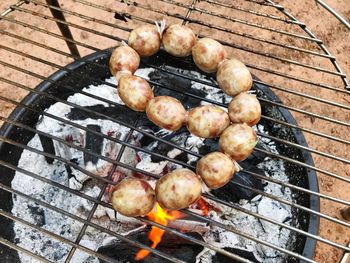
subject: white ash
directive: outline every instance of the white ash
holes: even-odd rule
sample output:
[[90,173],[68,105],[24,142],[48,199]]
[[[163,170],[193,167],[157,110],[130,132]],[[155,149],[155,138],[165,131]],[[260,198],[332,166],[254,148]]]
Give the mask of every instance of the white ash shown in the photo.
[[[256,218],[247,214],[215,203],[223,212],[210,211],[210,217],[237,230],[285,248],[295,240],[290,231]],[[82,218],[86,218],[94,203],[43,183],[17,171],[12,183],[13,188]],[[71,169],[76,179],[69,179],[64,164],[56,161],[49,165],[43,156],[24,149],[18,166],[41,176],[78,190],[92,197],[97,197],[100,192],[100,185],[83,184],[89,177],[75,169]],[[30,207],[39,208],[43,215],[42,227],[74,242],[82,226],[80,222],[45,208],[19,197],[14,197],[12,214],[33,223],[38,223],[38,215],[33,213]],[[22,225],[15,222],[14,227],[16,244],[53,261],[62,263],[69,251],[70,247]],[[220,247],[234,247],[251,251],[261,262],[284,262],[282,254],[274,250],[217,227],[213,226],[203,237],[205,241]],[[241,199],[240,206],[251,211],[270,218],[279,222],[290,224],[291,211],[290,207],[265,197],[259,195],[250,201]],[[104,207],[98,206],[92,222],[121,234],[125,233],[143,225],[137,220],[123,217],[112,210]],[[37,125],[37,129],[64,139],[66,135],[72,135],[73,143],[80,146],[84,145],[84,132],[44,116]],[[142,160],[136,164],[137,168],[160,175],[164,170],[165,166],[170,165],[172,169],[181,166],[172,164],[167,161],[151,162],[150,155],[142,152],[136,152],[131,149],[127,148],[121,160],[129,165],[135,166],[135,157],[137,153]],[[102,176],[106,176],[111,165],[101,159],[96,166],[85,167],[82,153],[75,149],[62,147],[63,144],[55,143],[56,153],[65,158],[74,158],[78,159],[78,165]],[[80,243],[93,250],[97,250],[101,246],[110,243],[114,238],[89,226]],[[129,129],[107,120],[100,120],[88,119],[74,122],[83,126],[90,124],[100,125],[102,133],[106,134],[113,130],[118,139],[124,139]],[[267,158],[258,166],[266,171],[266,176],[285,182],[289,182],[282,161]],[[104,85],[90,86],[83,91],[111,100],[116,103],[123,104],[119,97],[115,88]],[[193,82],[191,87],[208,92],[207,98],[225,103],[229,102],[230,98],[214,87]],[[289,188],[281,189],[280,185],[267,182],[264,191],[289,201],[293,201],[291,192]],[[82,106],[101,104],[107,106],[108,104],[81,94],[75,94],[67,100]],[[191,135],[182,141],[179,145],[198,153],[198,149],[203,145],[203,139]],[[71,107],[61,103],[56,103],[46,111],[60,117],[65,118]],[[75,262],[99,262],[96,258],[78,249],[73,258]],[[104,140],[103,152],[113,158],[118,154],[121,145],[111,145],[109,141]],[[197,262],[211,262],[212,251],[204,250],[197,258]],[[36,134],[27,146],[42,150],[39,138]],[[271,152],[278,153],[274,142],[266,138],[259,139],[268,145]],[[147,78],[154,69],[137,70],[136,74]],[[173,158],[180,154],[180,150],[174,149],[167,153],[168,157]],[[27,256],[20,253],[21,262],[34,262]],[[204,79],[202,75],[196,72],[184,72]],[[156,152],[157,144],[156,142],[147,149]],[[188,154],[189,164],[198,158]],[[261,133],[267,133],[262,125],[256,127]],[[115,77],[105,80],[116,85]],[[161,129],[158,134],[165,134],[171,132]],[[153,185],[156,181],[150,180]],[[219,241],[215,238],[219,235]]]
[[155,175],[160,175],[163,171],[165,167],[168,163],[168,161],[163,161],[155,163],[156,162],[152,162],[151,157],[152,156],[148,154],[143,152],[139,152],[138,154],[141,159],[141,161],[140,162],[136,164],[136,168],[147,172],[157,174]]

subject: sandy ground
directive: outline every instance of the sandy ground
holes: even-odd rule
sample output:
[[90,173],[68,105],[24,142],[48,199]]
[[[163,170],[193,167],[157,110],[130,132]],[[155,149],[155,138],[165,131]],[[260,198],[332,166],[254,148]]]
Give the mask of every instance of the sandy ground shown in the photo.
[[[256,67],[274,71],[341,89],[345,87],[340,77],[292,64],[285,60],[295,61],[335,71],[329,59],[265,43],[200,25],[189,23],[197,34],[210,36],[242,47],[227,49],[230,55],[237,57],[249,65],[253,65],[252,72],[265,82],[275,85],[274,91],[278,94],[285,105],[349,123],[350,114],[348,110],[289,93],[289,91],[298,92],[344,105],[350,106],[350,96],[342,92],[318,87],[268,73]],[[314,1],[300,1],[282,0],[277,2],[286,7],[288,11],[305,24],[324,43],[346,74],[350,77],[350,35],[348,30]],[[254,27],[216,16],[195,11],[190,14],[190,18],[204,21],[212,26],[223,27],[241,34],[249,34],[257,38],[261,38],[322,53],[319,47],[313,42]],[[306,35],[299,26],[236,10],[229,9],[223,6],[213,5],[205,1],[198,1],[195,7],[209,10],[214,13],[227,16],[302,35]],[[63,66],[72,61],[72,59],[56,53],[8,36],[1,36],[0,44]],[[300,126],[346,140],[350,139],[348,127],[293,111],[294,116]],[[65,52],[69,52],[64,41],[8,21],[0,21],[0,29],[24,37]],[[350,160],[350,149],[349,145],[304,132],[310,148]],[[1,61],[32,71],[46,77],[58,69],[54,66],[49,66],[12,53],[0,48]],[[345,200],[350,201],[349,184],[318,172],[320,191],[325,194]],[[112,13],[101,11],[67,0],[60,1],[63,8],[131,28],[135,26],[134,21],[123,22],[114,19]],[[350,229],[322,219],[319,235],[340,244],[348,244],[350,235]],[[316,167],[341,176],[350,178],[350,166],[338,161],[315,154],[312,154]],[[164,15],[154,12],[146,12],[138,6],[128,5],[112,0],[106,0],[97,2],[106,7],[150,19],[162,19]],[[117,45],[115,40],[93,34],[76,28],[71,28],[75,39],[101,49]],[[54,22],[30,15],[24,12],[17,11],[12,13],[8,17],[34,25],[58,34],[60,34]],[[40,78],[33,77],[0,65],[0,77],[6,78],[33,88],[40,82]],[[67,15],[67,21],[98,30],[112,36],[126,37],[127,33],[121,30],[85,21],[72,15]],[[342,255],[342,251],[326,245],[318,243],[315,259],[319,262],[338,262]],[[234,3],[237,7],[286,18],[282,13],[273,8],[241,0]],[[182,16],[187,16],[187,9],[156,1],[140,1],[139,4],[148,6]],[[0,95],[18,101],[26,94],[24,90],[0,81]],[[340,204],[322,199],[321,212],[341,220],[339,213]],[[347,0],[328,0],[329,4],[343,15],[346,19],[350,21],[350,6]],[[1,102],[0,109],[1,116],[6,116],[14,109],[13,104]],[[30,4],[21,7],[43,14],[49,14],[47,8]],[[0,10],[4,10],[6,6],[16,1],[4,0],[0,2]],[[82,56],[91,53],[91,49],[84,47],[78,47]],[[261,55],[267,53],[283,58],[285,62]],[[169,23],[182,22],[179,18],[167,17]],[[189,5],[190,0],[176,0]],[[232,1],[221,1],[228,4]]]

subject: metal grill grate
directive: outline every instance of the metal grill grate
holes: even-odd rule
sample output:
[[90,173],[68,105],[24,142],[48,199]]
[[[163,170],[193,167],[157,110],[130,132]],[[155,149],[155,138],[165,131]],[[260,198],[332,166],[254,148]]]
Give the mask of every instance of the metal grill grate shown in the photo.
[[[296,132],[303,132],[309,145],[302,145],[290,140],[258,132],[260,136],[313,155],[315,165],[257,148],[255,152],[286,162],[317,173],[321,191],[316,191],[249,171],[244,172],[250,175],[310,196],[310,200],[321,203],[321,210],[312,209],[251,187],[236,183],[240,187],[304,212],[316,221],[320,219],[320,234],[311,233],[250,210],[239,204],[234,204],[206,194],[206,198],[270,223],[275,224],[318,242],[318,254],[330,248],[337,250],[338,260],[349,251],[350,223],[337,217],[340,207],[350,207],[350,197],[327,193],[324,189],[330,182],[337,188],[350,188],[349,167],[350,162],[349,149],[349,86],[346,76],[325,46],[310,30],[282,7],[270,0],[264,1],[243,0],[239,1],[190,0],[128,1],[105,1],[102,5],[86,0],[62,1],[61,6],[54,0],[44,2],[36,0],[18,1],[0,15],[0,61],[1,69],[0,80],[4,89],[11,90],[10,95],[0,95],[1,102],[7,110],[0,117],[2,122],[19,130],[41,135],[77,150],[114,164],[107,177],[101,177],[64,158],[29,146],[12,139],[4,133],[0,136],[1,144],[28,150],[68,165],[103,183],[103,187],[97,198],[88,195],[14,165],[5,156],[1,156],[0,165],[8,170],[17,171],[94,203],[87,218],[82,218],[13,188],[5,179],[1,181],[0,188],[11,195],[25,198],[53,211],[60,213],[83,224],[79,234],[73,241],[12,214],[5,209],[0,210],[2,217],[42,232],[54,240],[67,244],[71,248],[64,262],[70,262],[77,249],[108,262],[115,262],[115,260],[82,245],[81,240],[88,228],[93,228],[141,248],[145,248],[157,255],[172,262],[183,262],[175,257],[124,236],[105,227],[95,224],[91,220],[98,206],[112,207],[101,199],[109,184],[115,184],[110,178],[118,166],[155,178],[157,175],[135,168],[120,161],[125,148],[134,149],[192,169],[192,165],[131,144],[128,139],[136,131],[151,139],[171,146],[195,157],[202,157],[197,153],[156,136],[134,124],[126,123],[108,115],[75,104],[48,92],[35,88],[41,81],[116,106],[118,105],[107,98],[98,97],[69,85],[63,85],[48,76],[58,70],[78,78],[84,78],[93,83],[103,84],[116,88],[113,84],[73,70],[65,65],[93,52],[99,52],[107,57],[110,53],[109,48],[126,39],[129,33],[136,25],[166,18],[168,23],[186,23],[201,37],[210,36],[225,45],[229,54],[242,60],[259,79],[254,80],[255,85],[263,85],[274,91],[281,101],[259,96],[260,102],[267,106],[290,111],[298,124],[263,115],[262,119],[272,125],[289,128]],[[7,114],[17,107],[96,135],[119,144],[121,148],[116,159],[105,157],[53,135],[37,130],[23,120],[14,120]],[[21,99],[25,94],[35,94],[42,98],[65,104],[129,128],[129,133],[123,141],[36,108]],[[305,256],[206,217],[184,209],[185,214],[274,249],[293,258],[309,262],[316,262]],[[152,225],[241,262],[252,262],[220,248],[196,239],[169,227],[165,227],[145,218],[137,218],[143,222]],[[146,63],[148,67],[195,82],[216,87],[213,83],[171,71],[165,67]],[[0,243],[44,262],[50,261],[2,237]],[[327,235],[327,230],[340,228],[345,238],[335,240]],[[225,107],[225,103],[200,97],[190,92],[184,92],[187,96]],[[152,85],[163,89],[177,91],[173,87],[154,81],[148,81]],[[83,61],[96,67],[101,66],[94,60]]]

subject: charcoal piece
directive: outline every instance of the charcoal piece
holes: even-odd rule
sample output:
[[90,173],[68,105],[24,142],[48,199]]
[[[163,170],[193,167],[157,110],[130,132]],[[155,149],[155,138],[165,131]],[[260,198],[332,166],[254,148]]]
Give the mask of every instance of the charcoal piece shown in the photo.
[[[141,140],[140,138],[139,142],[142,147],[147,146],[154,142],[155,140],[151,137],[146,135],[142,135]],[[154,131],[148,128],[148,126],[139,126],[141,127],[137,127],[139,128],[146,132],[151,134],[154,135]]]
[[75,177],[70,166],[71,165],[66,164],[64,165],[67,173],[68,179],[68,180],[72,178],[72,177],[76,178]]
[[[88,131],[86,132],[85,141],[85,149],[91,150],[93,152],[98,154],[102,154],[103,141],[103,137],[97,135]],[[96,165],[99,159],[97,156],[91,155],[85,152],[84,153],[84,161],[85,165],[89,162],[91,162]],[[96,125],[87,125],[87,128],[98,132],[102,132],[100,126]]]
[[[175,257],[186,262],[195,262],[196,257],[203,249],[203,247],[192,242],[172,234],[165,232],[162,238],[162,240],[158,245],[156,249],[162,252]],[[97,252],[117,260],[117,261],[122,263],[127,262],[131,262],[156,263],[171,262],[154,254],[150,253],[147,257],[140,261],[136,261],[135,258],[136,253],[141,249],[128,243],[124,241],[117,240],[112,243],[105,246],[100,247]],[[148,245],[152,245],[148,238],[148,231],[143,231],[126,236],[131,239],[135,240]],[[200,234],[196,233],[186,233],[186,235],[190,236],[197,239],[197,240],[204,241]],[[104,260],[100,259],[101,263],[105,262]]]
[[[147,65],[153,65],[159,67],[164,68],[168,71],[172,72],[176,72],[185,75],[183,71],[183,70],[187,70],[188,76],[189,75],[194,75],[189,72],[188,71],[189,70],[198,72],[198,69],[194,63],[192,57],[190,56],[183,58],[178,58],[171,55],[167,52],[165,50],[162,46],[161,49],[154,55],[149,57],[145,57],[141,59],[144,65],[147,67]],[[208,75],[212,76],[214,74],[207,74],[203,72],[202,71],[203,75]],[[198,75],[197,73],[194,77]]]
[[[267,156],[268,155],[264,153],[259,151],[253,151],[253,153],[252,154],[248,156],[248,158],[241,162],[240,161],[240,165],[244,168],[251,165],[256,165],[264,161],[264,160]],[[267,146],[259,141],[255,147],[260,149],[265,150],[267,149],[269,151]]]
[[[196,107],[200,105],[203,97],[204,99],[207,93],[201,90],[191,89],[191,80],[184,78],[180,78],[172,74],[156,70],[149,75],[150,79],[151,80],[160,84],[167,87],[171,87],[173,89],[166,89],[162,87],[155,87],[154,92],[154,96],[169,96],[174,97],[182,102],[183,106],[187,109]],[[194,95],[197,97],[193,97],[184,93],[189,93]]]
[[[76,180],[75,174],[74,176],[71,166],[68,164],[66,164],[64,165],[67,173],[68,179],[72,178],[73,176]],[[79,165],[78,159],[76,158],[72,158],[74,159],[70,159],[70,162],[75,163],[73,164]]]
[[[38,134],[39,136],[40,141],[43,148],[44,152],[49,153],[55,155],[55,150],[54,146],[53,141],[52,139],[46,136]],[[47,163],[52,164],[54,160],[53,158],[45,156],[45,159]]]
[[218,151],[218,138],[208,138],[203,141],[203,145],[197,150],[199,150],[199,154],[204,155],[205,155],[212,152],[217,151]]
[[144,131],[148,131],[155,132],[159,131],[160,128],[154,124],[150,121],[145,113],[142,113],[142,114],[138,116],[137,123],[137,127]]
[[[165,72],[157,70],[153,71],[149,75],[150,80],[155,81],[160,84],[166,86],[171,82],[172,85],[170,87],[175,90],[179,92],[184,92],[190,89],[191,85],[191,80],[184,78],[180,78],[175,75]],[[165,89],[161,87],[156,91],[163,95],[164,94],[170,95],[175,92],[173,90]]]
[[[163,155],[167,155],[165,154],[174,148],[172,146],[165,143],[159,142],[158,141],[158,145],[155,150],[156,150],[157,153]],[[151,155],[151,161],[154,162],[159,162],[164,160],[164,158],[153,155]]]
[[[157,137],[160,138],[177,145],[181,145],[185,142],[188,137],[188,131],[184,127],[179,130],[171,133],[167,133],[163,135],[157,134]],[[175,148],[173,146],[166,143],[161,142],[157,142],[159,143],[155,149],[156,152],[164,156],[168,156],[166,154]],[[152,155],[151,158],[152,162],[159,162],[164,160],[163,158],[156,156]],[[182,158],[184,160],[188,158],[183,156],[178,156],[174,159]],[[153,142],[155,141],[151,141],[151,143]]]
[[238,202],[242,199],[250,200],[254,198],[258,194],[237,184],[243,185],[255,189],[263,191],[264,185],[260,179],[244,171],[248,171],[256,173],[261,175],[265,175],[263,171],[255,166],[251,165],[252,166],[247,166],[243,171],[237,172],[231,181],[223,187],[219,189],[213,190],[210,192],[217,197],[226,201]]
[[[255,255],[250,251],[237,248],[232,248],[228,247],[223,249],[233,254],[237,255],[241,257],[249,260],[256,263],[260,263],[260,261],[256,259]],[[218,253],[216,253],[212,258],[212,263],[236,263],[241,262],[234,259],[228,257],[222,254]]]
[[188,154],[186,152],[182,152],[173,159],[175,159],[179,161],[181,161],[185,163],[189,162],[188,161]]
[[96,105],[92,106],[85,106],[84,108],[88,110],[88,111],[79,108],[72,108],[70,112],[66,115],[67,118],[71,120],[84,120],[89,118],[94,119],[103,119],[102,115],[95,114],[89,111],[93,111],[110,117],[117,120],[131,125],[137,120],[140,115],[140,113],[133,111],[125,106],[121,105],[116,105],[113,107],[106,107],[103,105]]
[[37,226],[41,227],[45,225],[46,223],[45,217],[45,213],[43,209],[37,206],[29,205],[27,206],[32,217],[32,218]]

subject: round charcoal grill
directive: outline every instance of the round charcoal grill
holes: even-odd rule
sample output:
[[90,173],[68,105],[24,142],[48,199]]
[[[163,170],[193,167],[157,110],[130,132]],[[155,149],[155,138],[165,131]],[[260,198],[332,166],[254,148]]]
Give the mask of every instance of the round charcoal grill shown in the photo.
[[[348,191],[330,191],[331,188],[346,189],[350,187],[349,166],[349,86],[346,76],[325,46],[305,25],[273,1],[218,1],[214,0],[102,1],[97,4],[88,0],[62,1],[50,0],[45,1],[30,0],[16,2],[0,15],[1,86],[10,93],[0,95],[4,110],[1,115],[2,126],[0,134],[0,181],[1,211],[0,250],[5,263],[35,260],[46,262],[78,262],[76,255],[83,254],[90,260],[94,259],[107,262],[133,261],[134,251],[144,247],[152,252],[143,262],[192,262],[194,255],[184,259],[180,253],[170,253],[160,245],[154,249],[139,235],[127,235],[97,222],[94,217],[100,208],[112,208],[104,197],[113,183],[113,174],[119,169],[158,179],[158,174],[135,167],[123,157],[128,150],[148,155],[153,162],[165,162],[193,169],[197,158],[216,149],[216,140],[205,140],[197,151],[178,139],[189,136],[185,128],[177,133],[164,134],[147,120],[144,114],[133,112],[106,95],[96,96],[85,88],[104,84],[105,89],[116,90],[117,86],[109,80],[108,60],[113,47],[126,40],[130,30],[138,25],[165,18],[168,24],[183,23],[191,27],[200,37],[209,36],[224,44],[229,55],[237,57],[245,63],[254,75],[254,89],[262,105],[263,117],[256,129],[260,140],[251,157],[241,163],[244,169],[225,187],[204,195],[207,200],[256,220],[263,226],[277,227],[281,231],[290,231],[290,244],[286,246],[253,234],[250,230],[223,223],[214,217],[199,215],[188,208],[182,212],[196,222],[232,233],[236,238],[252,241],[251,245],[277,251],[276,258],[265,258],[266,262],[323,262],[330,258],[335,262],[346,262],[349,252],[350,223],[340,216],[349,213],[350,197]],[[156,95],[170,95],[180,99],[187,109],[207,102],[226,108],[229,103],[219,94],[214,75],[203,74],[195,66],[190,58],[180,59],[172,57],[161,50],[157,55],[142,60],[140,68],[149,72],[146,76]],[[166,235],[179,238],[194,251],[205,249],[215,252],[210,262],[261,262],[246,251],[231,249],[206,242],[199,236],[183,232],[170,226],[164,227],[146,218],[137,218],[142,222],[165,230]],[[95,195],[80,191],[63,182],[60,176],[47,177],[20,164],[25,151],[28,156],[40,156],[47,166],[60,163],[67,174],[78,171],[91,180],[86,181],[100,186],[100,191]],[[84,218],[71,212],[58,202],[49,198],[52,188],[91,204]],[[106,176],[102,177],[67,155],[57,152],[57,145],[65,151],[79,152],[85,161],[101,160],[110,165]],[[278,215],[262,213],[246,203],[247,198],[252,202],[264,199],[278,206],[288,207],[292,214],[281,222]],[[86,134],[84,146],[69,138],[39,128],[47,119],[50,124]],[[78,226],[76,236],[48,227],[51,212]],[[113,246],[92,247],[84,241],[87,232],[96,234],[103,233],[119,241]],[[106,121],[128,131],[122,139],[95,125],[79,122],[85,119]],[[17,238],[22,229],[31,230],[30,242],[45,242],[42,247],[49,248],[50,255],[27,246]],[[17,187],[18,175],[46,185],[49,192],[34,191],[30,186]],[[258,166],[266,160],[282,163],[286,178],[274,178],[275,169]],[[104,141],[114,143],[119,150],[115,156],[107,156],[95,147]],[[83,105],[69,98],[78,94],[94,101],[94,106]],[[31,205],[29,213],[20,213],[16,207],[19,199]],[[65,115],[48,109],[56,104],[71,109]],[[109,252],[119,248],[127,251],[123,259]],[[291,195],[278,195],[268,189],[273,186]],[[347,26],[347,22],[327,6],[323,1],[319,1]],[[134,137],[141,137],[140,144],[131,143]],[[168,152],[175,149],[180,155],[172,156]],[[30,142],[37,136],[40,146]],[[36,235],[45,235],[45,239],[38,239]],[[340,235],[331,235],[336,230]],[[149,148],[156,143],[157,148]]]

